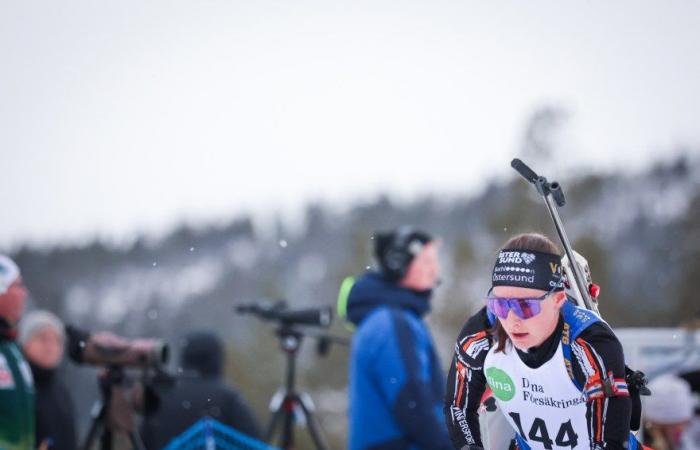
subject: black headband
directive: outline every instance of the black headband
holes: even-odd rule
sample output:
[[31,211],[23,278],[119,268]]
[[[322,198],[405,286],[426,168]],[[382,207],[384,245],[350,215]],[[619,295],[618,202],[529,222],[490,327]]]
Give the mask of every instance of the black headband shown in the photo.
[[547,291],[565,289],[562,274],[561,257],[557,255],[527,250],[513,249],[500,251],[492,274],[492,287],[499,286],[511,286],[537,289]]

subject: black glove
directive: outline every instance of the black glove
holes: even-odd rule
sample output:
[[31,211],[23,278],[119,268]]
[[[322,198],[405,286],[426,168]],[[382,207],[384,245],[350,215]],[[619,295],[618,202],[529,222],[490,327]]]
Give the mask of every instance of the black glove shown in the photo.
[[640,395],[649,396],[651,393],[647,386],[647,378],[643,372],[633,370],[626,366],[625,367],[625,379],[628,385],[629,393],[632,403],[632,411],[630,423],[631,430],[635,431],[639,430],[641,423],[641,416],[642,408]]
[[485,407],[486,411],[492,412],[497,410],[497,406],[495,398],[492,396],[486,399],[483,403]]

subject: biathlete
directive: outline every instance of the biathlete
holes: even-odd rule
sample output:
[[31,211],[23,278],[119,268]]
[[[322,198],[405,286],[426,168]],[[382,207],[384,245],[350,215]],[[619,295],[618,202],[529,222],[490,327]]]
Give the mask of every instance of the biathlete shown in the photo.
[[512,237],[500,250],[492,275],[492,286],[486,298],[486,305],[467,321],[458,338],[447,382],[447,395],[444,410],[449,431],[456,449],[483,449],[479,425],[479,409],[483,394],[488,385],[493,392],[498,407],[514,431],[510,449],[625,449],[634,450],[642,447],[630,432],[632,403],[625,377],[625,365],[622,346],[606,322],[591,311],[576,306],[566,295],[560,250],[551,240],[541,234],[529,233]]

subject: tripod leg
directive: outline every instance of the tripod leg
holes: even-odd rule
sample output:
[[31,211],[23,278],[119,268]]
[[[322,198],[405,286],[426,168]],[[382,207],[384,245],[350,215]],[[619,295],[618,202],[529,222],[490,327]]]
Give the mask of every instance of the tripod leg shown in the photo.
[[283,429],[281,447],[284,450],[292,450],[294,445],[294,423],[295,419],[294,416],[295,398],[291,395],[286,396],[282,405],[283,417]]
[[313,414],[314,408],[313,404],[308,396],[305,398],[302,393],[302,396],[298,396],[296,400],[301,407],[306,419],[308,430],[311,437],[317,450],[329,450],[328,445],[322,433],[321,428],[316,418]]
[[90,450],[94,443],[98,433],[101,423],[96,420],[92,422],[86,438],[81,448],[83,450]]
[[92,421],[87,435],[83,444],[81,447],[82,450],[91,450],[97,438],[99,430],[104,424],[106,409],[103,403],[96,403],[93,407]]
[[265,439],[267,443],[272,443],[276,429],[280,421],[283,411],[281,407],[280,407],[272,411],[272,415],[269,422],[265,435]]
[[133,450],[145,450],[145,446],[141,438],[141,437],[137,431],[130,431],[129,434],[130,440],[133,447]]
[[113,434],[109,429],[105,428],[103,431],[101,438],[101,450],[112,450],[113,446]]

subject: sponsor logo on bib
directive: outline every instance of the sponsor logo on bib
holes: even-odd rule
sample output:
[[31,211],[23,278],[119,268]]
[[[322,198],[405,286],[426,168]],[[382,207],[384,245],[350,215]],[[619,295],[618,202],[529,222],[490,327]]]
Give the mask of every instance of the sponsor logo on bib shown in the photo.
[[488,367],[485,372],[487,381],[496,398],[502,401],[509,401],[514,397],[516,392],[515,385],[509,375],[502,370],[495,367]]

